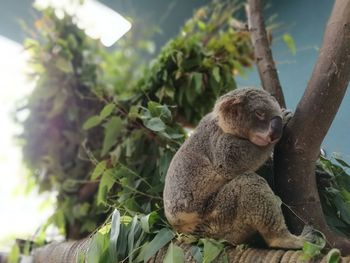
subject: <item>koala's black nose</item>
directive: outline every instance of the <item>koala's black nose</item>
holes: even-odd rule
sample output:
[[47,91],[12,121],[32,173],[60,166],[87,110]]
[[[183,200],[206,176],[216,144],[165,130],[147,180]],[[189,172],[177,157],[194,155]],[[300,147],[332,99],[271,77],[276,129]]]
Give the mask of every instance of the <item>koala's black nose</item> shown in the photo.
[[283,126],[282,122],[282,118],[278,116],[271,118],[270,127],[270,140],[273,142],[280,138],[282,136]]

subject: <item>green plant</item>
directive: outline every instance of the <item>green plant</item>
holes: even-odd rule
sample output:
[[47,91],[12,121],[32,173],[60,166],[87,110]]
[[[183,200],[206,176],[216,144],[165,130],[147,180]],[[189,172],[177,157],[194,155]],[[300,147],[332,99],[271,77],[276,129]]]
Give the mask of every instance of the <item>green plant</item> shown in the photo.
[[141,62],[141,42],[129,42],[134,40],[131,35],[126,36],[113,51],[107,51],[96,41],[90,39],[73,24],[74,18],[67,15],[61,20],[56,18],[53,10],[43,11],[43,17],[36,22],[37,31],[33,33],[32,39],[26,41],[26,47],[31,55],[30,68],[36,87],[22,108],[29,110],[29,116],[23,123],[23,151],[24,159],[41,191],[58,191],[57,208],[47,224],[54,224],[69,238],[79,238],[91,232],[104,222],[116,207],[124,214],[131,216],[156,212],[162,217],[162,193],[165,174],[172,157],[187,135],[183,127],[195,125],[203,115],[210,111],[217,97],[235,87],[234,74],[242,73],[252,64],[252,52],[248,33],[231,27],[237,4],[215,2],[195,12],[193,18],[186,23],[180,34],[170,41],[147,69]]
[[[52,10],[43,11],[43,17],[36,22],[37,30],[25,45],[31,56],[31,75],[37,85],[21,109],[29,109],[29,116],[23,123],[22,139],[24,160],[41,191],[57,191],[57,208],[45,226],[53,223],[69,238],[79,238],[95,231],[91,242],[89,258],[99,260],[114,260],[142,261],[152,256],[160,248],[169,246],[166,261],[181,262],[184,253],[175,241],[169,243],[172,238],[181,239],[171,231],[165,222],[162,210],[162,192],[165,175],[172,157],[188,135],[186,128],[195,126],[203,115],[210,111],[217,97],[236,87],[234,76],[242,73],[252,65],[253,56],[248,32],[231,26],[237,22],[233,17],[239,7],[233,3],[214,2],[210,5],[197,10],[178,35],[167,43],[155,60],[147,67],[142,62],[142,46],[152,46],[151,42],[141,40],[135,41],[132,35],[126,35],[114,51],[106,50],[96,41],[90,39],[72,23],[74,18],[66,15],[63,20],[57,19]],[[347,164],[339,159],[336,164],[322,157],[319,164],[320,191],[329,224],[349,236],[349,177],[346,172]],[[191,241],[191,253],[197,262],[210,262],[220,256],[225,263],[224,242],[202,239]],[[321,249],[306,248],[308,254],[313,255]],[[113,212],[112,221],[108,216]]]
[[318,184],[324,213],[325,213],[328,225],[335,231],[350,238],[350,177],[348,170],[350,167],[348,163],[347,163],[339,157],[327,158],[321,156],[318,165]]

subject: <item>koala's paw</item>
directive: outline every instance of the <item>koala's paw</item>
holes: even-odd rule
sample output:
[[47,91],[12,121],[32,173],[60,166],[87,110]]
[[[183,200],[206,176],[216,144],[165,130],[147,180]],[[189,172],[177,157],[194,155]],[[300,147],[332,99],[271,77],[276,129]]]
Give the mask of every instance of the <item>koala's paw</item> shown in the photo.
[[294,113],[289,109],[287,109],[283,108],[282,111],[283,126],[285,126],[290,120],[293,117]]

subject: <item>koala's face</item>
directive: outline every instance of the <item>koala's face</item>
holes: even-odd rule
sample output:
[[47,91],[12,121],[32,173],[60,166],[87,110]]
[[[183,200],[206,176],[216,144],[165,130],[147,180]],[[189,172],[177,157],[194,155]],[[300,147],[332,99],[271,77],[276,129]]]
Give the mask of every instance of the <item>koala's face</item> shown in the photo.
[[243,139],[247,139],[259,146],[265,146],[276,143],[280,138],[282,134],[282,110],[275,99],[265,91],[257,89],[241,89],[230,92],[219,99],[215,108],[219,117],[219,125],[223,131],[234,135]]

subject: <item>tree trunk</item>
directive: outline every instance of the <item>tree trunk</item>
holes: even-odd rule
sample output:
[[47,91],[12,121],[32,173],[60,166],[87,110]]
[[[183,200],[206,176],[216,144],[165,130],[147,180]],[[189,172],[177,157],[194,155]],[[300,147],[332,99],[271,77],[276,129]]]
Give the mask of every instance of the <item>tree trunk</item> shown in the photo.
[[350,254],[350,241],[334,235],[327,225],[323,214],[317,189],[315,174],[315,163],[319,156],[320,146],[338,110],[348,85],[350,73],[350,0],[336,0],[325,33],[322,47],[310,80],[303,96],[297,107],[294,116],[285,129],[283,138],[275,149],[275,156],[276,188],[279,196],[289,208],[286,215],[288,226],[295,232],[300,232],[303,223],[310,223],[325,234],[329,245],[339,248],[346,254]]

